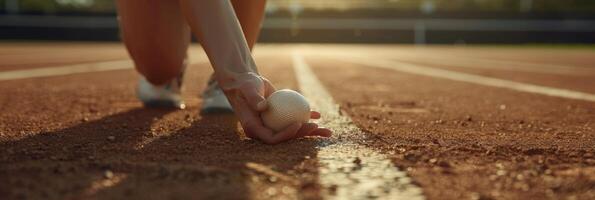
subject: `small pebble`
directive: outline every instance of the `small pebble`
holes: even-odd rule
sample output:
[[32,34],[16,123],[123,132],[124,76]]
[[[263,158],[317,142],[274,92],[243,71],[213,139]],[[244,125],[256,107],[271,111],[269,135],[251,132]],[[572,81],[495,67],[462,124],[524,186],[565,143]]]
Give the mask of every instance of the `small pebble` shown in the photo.
[[271,187],[272,188],[268,188],[266,192],[268,194],[266,195],[272,196],[277,194],[277,190],[276,189]]
[[334,184],[329,187],[329,192],[330,190],[331,194],[336,194],[338,187],[338,186]]
[[273,176],[269,177],[268,181],[269,179],[269,182],[273,183],[277,182],[278,178]]
[[106,138],[110,141],[114,141],[116,139],[115,136],[109,136]]
[[499,170],[495,173],[497,174],[495,175],[502,176],[506,175],[507,172],[504,170]]
[[104,171],[104,178],[109,179],[113,178],[114,175],[112,171],[111,170],[108,170]]
[[499,106],[500,111],[501,110],[504,110],[508,107],[506,105],[502,104]]
[[361,161],[362,162],[360,158],[358,157],[356,157],[353,161],[353,163],[357,165],[361,165]]

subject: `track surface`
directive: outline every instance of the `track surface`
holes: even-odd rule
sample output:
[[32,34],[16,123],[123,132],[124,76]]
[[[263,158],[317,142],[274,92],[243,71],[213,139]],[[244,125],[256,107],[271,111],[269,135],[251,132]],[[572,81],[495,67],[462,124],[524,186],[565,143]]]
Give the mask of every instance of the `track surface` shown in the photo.
[[[595,52],[591,50],[427,46],[423,47],[380,45],[262,45],[256,48],[256,59],[263,73],[279,88],[299,89],[292,67],[292,52],[299,51],[340,107],[366,135],[366,139],[355,142],[387,155],[395,165],[407,173],[428,199],[595,199],[595,102],[555,97],[390,70],[328,57],[324,53],[353,53],[373,60],[394,61],[459,72],[586,93],[595,95]],[[211,71],[200,49],[193,47],[191,55],[197,64],[191,66],[186,77],[186,98],[189,104],[188,109],[180,111],[143,109],[134,97],[135,75],[133,69],[0,81],[0,199],[122,199],[203,198],[254,199],[319,199],[327,192],[320,182],[317,146],[326,139],[306,138],[270,147],[245,138],[237,126],[233,116],[201,116],[198,112],[201,101],[198,95]],[[44,43],[40,44],[7,43],[0,47],[0,72],[119,60],[127,58],[125,49],[119,44]]]

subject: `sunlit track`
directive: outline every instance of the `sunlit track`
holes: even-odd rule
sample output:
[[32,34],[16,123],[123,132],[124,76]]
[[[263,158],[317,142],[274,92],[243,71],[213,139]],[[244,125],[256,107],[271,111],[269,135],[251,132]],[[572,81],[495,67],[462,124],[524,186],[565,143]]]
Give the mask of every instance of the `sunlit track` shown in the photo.
[[116,61],[96,62],[92,63],[78,64],[55,67],[40,68],[32,69],[20,70],[16,70],[0,72],[0,81],[13,80],[31,78],[45,77],[65,75],[84,73],[97,72],[117,70],[132,69],[133,68],[133,64],[131,60],[120,60]]
[[544,95],[558,97],[595,102],[595,94],[581,92],[565,89],[556,88],[524,83],[502,79],[494,78],[472,74],[440,69],[402,62],[385,59],[378,57],[371,58],[352,54],[346,54],[328,53],[324,55],[334,59],[346,61],[372,67],[383,68],[402,72],[452,80],[465,82],[488,86],[511,89],[513,90]]
[[[35,78],[56,76],[78,74],[84,73],[99,72],[118,70],[122,70],[133,69],[134,64],[131,60],[126,59],[126,60],[107,61],[93,62],[88,63],[67,65],[50,67],[38,68],[31,69],[17,70],[4,71],[0,72],[0,81],[14,80],[31,78]],[[189,56],[190,64],[195,64],[203,62],[207,60],[206,56],[202,55],[197,55],[193,56]]]
[[463,57],[457,58],[454,56],[421,56],[412,54],[408,55],[404,54],[394,55],[395,60],[433,64],[446,65],[452,67],[477,68],[484,69],[530,72],[564,75],[583,76],[590,76],[595,74],[595,69],[580,67],[545,64],[540,64],[516,61],[510,61],[491,59],[475,58]]
[[320,122],[320,124],[333,130],[336,135],[330,142],[320,145],[317,157],[321,166],[319,170],[319,176],[320,184],[324,186],[323,197],[330,199],[425,199],[420,188],[412,184],[410,179],[405,172],[399,171],[385,155],[364,146],[358,144],[353,140],[364,140],[365,136],[359,128],[355,126],[349,117],[341,114],[337,105],[329,93],[316,77],[299,52],[293,52],[293,65],[299,84],[300,91],[308,98],[313,108],[321,112],[324,117]]
[[[442,65],[450,67],[485,69],[503,71],[510,71],[529,72],[558,75],[579,76],[583,77],[595,75],[595,68],[583,66],[576,66],[564,64],[539,63],[528,61],[516,61],[503,59],[475,57],[477,55],[448,52],[448,49],[438,50],[431,47],[420,47],[418,48],[413,46],[405,49],[387,49],[382,47],[378,48],[355,48],[351,47],[342,49],[341,52],[347,54],[360,54],[364,51],[371,55],[384,56],[381,58],[389,58],[400,61]],[[317,48],[319,52],[329,53],[336,52],[328,48]]]
[[[510,48],[503,50],[490,48],[429,46],[313,44],[260,44],[253,53],[261,73],[279,88],[299,89],[310,101],[313,109],[322,112],[322,119],[314,121],[334,131],[332,138],[303,138],[272,146],[243,138],[233,116],[209,117],[199,114],[201,99],[198,95],[213,71],[205,54],[199,47],[190,49],[184,95],[189,107],[178,111],[143,109],[134,96],[136,74],[131,60],[107,60],[95,57],[108,49],[97,49],[84,56],[68,54],[69,48],[54,54],[36,54],[19,63],[0,59],[7,68],[0,72],[0,103],[4,113],[0,122],[0,149],[7,149],[0,159],[0,171],[6,175],[0,188],[25,194],[28,199],[48,193],[57,198],[106,198],[158,196],[167,192],[173,198],[213,193],[216,198],[237,199],[564,199],[575,195],[578,199],[593,199],[589,179],[593,174],[591,154],[594,141],[595,91],[591,91],[595,69],[586,51],[560,53],[558,58],[544,50],[529,51]],[[23,188],[14,183],[26,183],[32,187]],[[107,167],[111,178],[103,173]],[[48,60],[36,60],[37,55]]]

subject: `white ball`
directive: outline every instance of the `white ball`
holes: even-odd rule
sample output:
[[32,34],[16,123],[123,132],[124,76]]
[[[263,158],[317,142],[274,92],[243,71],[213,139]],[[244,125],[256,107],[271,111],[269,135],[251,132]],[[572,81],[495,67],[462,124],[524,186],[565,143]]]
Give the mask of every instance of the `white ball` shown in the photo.
[[307,101],[304,96],[295,91],[287,89],[283,89],[277,91],[273,93],[267,98],[267,102],[268,106],[267,110],[261,114],[261,116],[265,125],[275,131],[280,131],[293,124],[294,123],[299,122],[306,123],[310,118],[310,107]]

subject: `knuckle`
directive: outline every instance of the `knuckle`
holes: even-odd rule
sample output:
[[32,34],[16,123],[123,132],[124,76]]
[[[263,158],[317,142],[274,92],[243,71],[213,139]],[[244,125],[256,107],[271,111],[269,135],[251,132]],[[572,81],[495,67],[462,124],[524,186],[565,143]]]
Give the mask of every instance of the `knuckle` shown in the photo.
[[256,134],[252,131],[248,129],[245,129],[244,132],[246,136],[247,137],[252,139],[256,139],[257,138]]
[[254,124],[250,122],[243,122],[241,125],[245,132],[253,133],[254,131]]
[[250,130],[251,131],[256,131],[255,129],[260,125],[254,120],[250,119],[250,120],[245,121],[243,125],[243,127]]

